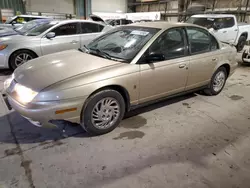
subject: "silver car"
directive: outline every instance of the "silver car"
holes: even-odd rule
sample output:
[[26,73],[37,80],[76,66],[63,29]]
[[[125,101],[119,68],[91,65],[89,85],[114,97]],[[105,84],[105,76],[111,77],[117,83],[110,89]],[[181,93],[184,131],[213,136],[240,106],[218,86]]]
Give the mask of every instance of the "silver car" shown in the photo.
[[22,64],[34,58],[45,55],[66,50],[73,49],[77,49],[82,47],[87,44],[93,39],[100,35],[104,32],[113,27],[104,25],[106,24],[91,21],[81,20],[65,20],[63,21],[52,21],[48,23],[42,25],[30,31],[23,35],[4,37],[0,39],[0,68],[8,68],[15,69]]

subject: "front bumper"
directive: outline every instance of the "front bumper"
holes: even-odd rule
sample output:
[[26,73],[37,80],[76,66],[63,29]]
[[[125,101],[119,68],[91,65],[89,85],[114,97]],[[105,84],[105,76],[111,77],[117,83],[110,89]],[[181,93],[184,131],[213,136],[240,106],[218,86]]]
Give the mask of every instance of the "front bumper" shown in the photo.
[[0,68],[9,68],[8,62],[8,58],[9,58],[7,49],[3,49],[5,50],[1,50],[0,53]]
[[[68,121],[74,123],[80,123],[80,118],[83,105],[85,100],[83,99],[66,100],[47,102],[41,102],[28,105],[30,106],[25,106],[21,104],[10,96],[9,95],[6,103],[8,107],[8,104],[25,118],[30,121],[33,125],[40,127],[53,128],[57,127],[55,123],[58,120],[63,120]],[[75,109],[74,111],[70,111],[63,113],[58,114],[55,112],[64,110],[66,109]]]

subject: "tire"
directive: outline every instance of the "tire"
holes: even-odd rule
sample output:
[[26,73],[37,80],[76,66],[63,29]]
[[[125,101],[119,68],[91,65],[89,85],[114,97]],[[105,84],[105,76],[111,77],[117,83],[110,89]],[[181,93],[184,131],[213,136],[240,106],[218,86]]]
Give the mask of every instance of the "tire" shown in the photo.
[[239,39],[238,43],[236,47],[237,51],[239,52],[243,50],[246,43],[247,38],[245,36],[241,36]]
[[[210,96],[217,95],[222,91],[225,85],[228,75],[227,76],[227,71],[225,67],[220,67],[220,69],[219,67],[215,73],[214,73],[212,77],[209,85],[207,89],[204,90],[204,93]],[[223,83],[222,81],[219,85],[218,79],[219,80],[222,80],[222,77],[223,77]],[[218,77],[220,75],[218,74],[222,74],[225,76]],[[216,84],[216,80],[217,82],[218,84]]]
[[[108,89],[99,92],[90,97],[86,102],[85,108],[83,109],[81,126],[86,130],[86,132],[92,135],[100,135],[108,133],[115,129],[119,124],[120,123],[124,116],[125,110],[125,104],[124,99],[120,93],[114,90]],[[101,107],[107,107],[102,110],[101,111]],[[108,100],[113,102],[108,103]],[[108,107],[102,104],[105,104],[110,107]],[[106,123],[109,122],[108,124]]]
[[[12,70],[15,70],[17,67],[26,62],[37,57],[38,56],[34,53],[28,50],[20,50],[15,52],[11,55],[9,63],[9,65]],[[21,60],[21,59],[23,59],[22,63]]]

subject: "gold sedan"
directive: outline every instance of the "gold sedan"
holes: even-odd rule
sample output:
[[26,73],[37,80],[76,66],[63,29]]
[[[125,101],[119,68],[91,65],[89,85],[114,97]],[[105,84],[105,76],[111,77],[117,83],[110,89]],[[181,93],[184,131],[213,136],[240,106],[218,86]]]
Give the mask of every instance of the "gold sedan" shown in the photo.
[[24,117],[37,126],[44,126],[53,125],[58,120],[64,120],[79,123],[88,132],[96,135],[108,133],[117,127],[126,112],[139,106],[188,92],[203,90],[209,95],[216,95],[221,92],[227,79],[235,70],[237,66],[236,59],[236,49],[230,45],[219,42],[209,31],[201,27],[189,24],[160,22],[152,22],[150,23],[139,23],[116,28],[94,40],[82,49],[66,51],[41,57],[30,61],[17,68],[10,79],[5,82],[9,104]]

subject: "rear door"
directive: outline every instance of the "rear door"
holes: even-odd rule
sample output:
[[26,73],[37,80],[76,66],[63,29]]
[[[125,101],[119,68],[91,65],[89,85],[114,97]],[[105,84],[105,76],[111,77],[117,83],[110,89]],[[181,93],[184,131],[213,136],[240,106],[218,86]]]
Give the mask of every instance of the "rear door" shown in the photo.
[[195,27],[188,27],[186,28],[189,45],[190,61],[188,78],[186,90],[188,90],[196,88],[207,85],[209,82],[212,76],[217,63],[220,61],[220,54],[219,45],[217,41],[207,30]]
[[77,49],[80,48],[80,43],[79,26],[79,22],[74,22],[72,23],[68,23],[61,25],[50,31],[55,33],[55,37],[50,39],[46,38],[46,36],[44,36],[41,40],[41,46],[42,54],[44,55],[57,52],[73,49]]
[[81,22],[80,33],[80,45],[82,48],[85,44],[86,45],[94,39],[99,36],[100,36],[102,31],[104,27],[102,24],[87,22]]

